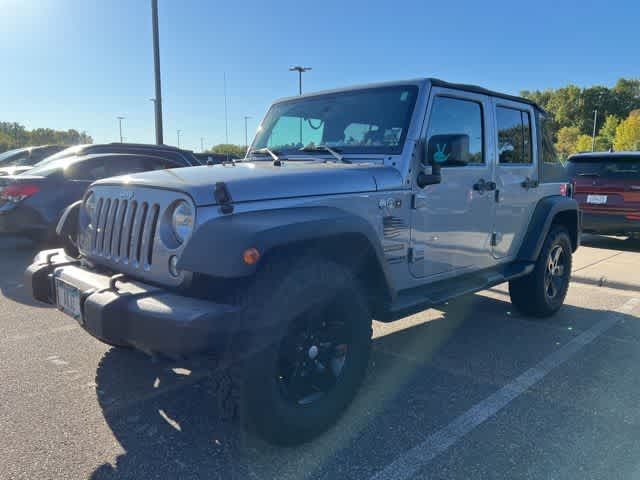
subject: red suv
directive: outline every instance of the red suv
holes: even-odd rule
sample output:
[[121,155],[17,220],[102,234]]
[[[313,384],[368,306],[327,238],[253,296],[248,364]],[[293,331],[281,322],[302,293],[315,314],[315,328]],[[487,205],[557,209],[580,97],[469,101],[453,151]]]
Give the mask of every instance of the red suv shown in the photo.
[[596,153],[573,154],[569,159],[568,174],[573,184],[575,198],[579,203],[582,212],[582,227],[585,232],[613,235],[631,235],[636,236],[640,234],[640,152]]

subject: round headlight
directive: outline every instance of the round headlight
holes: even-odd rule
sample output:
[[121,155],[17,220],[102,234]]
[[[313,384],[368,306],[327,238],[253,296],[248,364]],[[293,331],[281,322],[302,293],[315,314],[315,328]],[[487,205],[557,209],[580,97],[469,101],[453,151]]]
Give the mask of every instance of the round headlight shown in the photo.
[[175,206],[173,210],[171,223],[173,231],[179,243],[183,243],[188,238],[192,231],[194,226],[194,214],[192,206],[188,203],[184,201],[180,201]]
[[86,199],[84,207],[88,217],[89,223],[93,224],[94,223],[97,207],[97,203],[98,203],[96,195],[92,191]]

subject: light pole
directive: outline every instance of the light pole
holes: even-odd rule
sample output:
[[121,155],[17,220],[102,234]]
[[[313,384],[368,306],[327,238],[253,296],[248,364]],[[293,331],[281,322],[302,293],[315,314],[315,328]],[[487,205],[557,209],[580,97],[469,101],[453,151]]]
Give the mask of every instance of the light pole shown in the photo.
[[177,131],[177,145],[179,149],[180,147],[180,136],[182,131],[179,128]]
[[247,120],[253,117],[249,116],[244,116],[244,127],[245,143],[245,147],[248,152],[249,145],[248,147],[248,137]]
[[597,116],[598,112],[597,107],[594,111],[593,131],[592,134],[592,152],[596,151],[595,150],[595,138],[596,134]]
[[200,138],[201,148],[201,152],[204,152],[204,138],[202,137]]
[[155,119],[156,141],[157,144],[163,144],[162,104],[161,83],[160,64],[159,41],[158,16],[158,9],[157,0],[151,0],[152,14],[153,45],[154,57],[155,96],[154,100],[155,112]]
[[[299,65],[297,66],[293,66],[289,68],[289,71],[297,71],[299,79],[299,95],[302,95],[302,73],[312,70],[312,67],[304,67]],[[299,142],[301,146],[303,146],[302,139],[303,122],[301,117],[300,119],[299,124]]]
[[122,120],[126,118],[123,116],[117,116],[116,118],[118,119],[119,125],[119,131],[120,143],[123,143],[122,126]]
[[312,70],[312,67],[294,66],[293,66],[289,68],[289,71],[296,71],[298,72],[299,80],[299,95],[302,95],[302,74],[305,72]]

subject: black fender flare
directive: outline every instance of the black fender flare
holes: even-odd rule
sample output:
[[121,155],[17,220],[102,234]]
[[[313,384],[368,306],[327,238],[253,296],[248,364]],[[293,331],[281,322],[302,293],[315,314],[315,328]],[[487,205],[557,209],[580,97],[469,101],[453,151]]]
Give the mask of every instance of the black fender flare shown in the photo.
[[379,239],[372,225],[361,217],[334,207],[295,207],[288,208],[232,214],[213,219],[199,226],[193,234],[179,260],[178,267],[190,271],[225,278],[236,278],[253,274],[258,266],[244,264],[243,259],[244,250],[255,247],[262,256],[275,248],[303,242],[344,235],[352,235],[361,236],[370,246],[384,275],[384,279],[389,292],[393,292],[391,279]]
[[77,248],[77,237],[79,225],[79,215],[82,204],[82,200],[79,200],[66,207],[61,216],[55,229],[56,234],[60,240],[66,254],[71,257],[76,258],[80,255]]
[[536,206],[532,216],[526,233],[518,253],[517,259],[521,261],[536,262],[544,242],[557,215],[563,212],[575,212],[576,217],[576,231],[569,233],[576,238],[574,249],[578,247],[581,227],[579,206],[575,199],[568,197],[558,195],[554,195],[543,198],[539,201]]

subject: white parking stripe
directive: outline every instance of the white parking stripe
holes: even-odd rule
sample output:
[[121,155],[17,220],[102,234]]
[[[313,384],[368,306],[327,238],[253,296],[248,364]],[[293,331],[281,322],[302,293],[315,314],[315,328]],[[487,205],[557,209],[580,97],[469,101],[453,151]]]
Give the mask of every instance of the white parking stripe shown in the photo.
[[640,305],[640,298],[634,297],[617,309],[608,313],[606,317],[545,358],[535,366],[529,369],[496,392],[477,404],[443,428],[430,435],[422,442],[403,454],[371,478],[371,480],[401,480],[410,478],[427,465],[436,457],[447,450],[467,434],[504,408],[511,402],[537,383],[553,370],[565,362],[617,323],[620,318],[620,314],[630,314],[636,306]]

